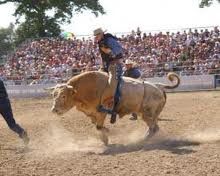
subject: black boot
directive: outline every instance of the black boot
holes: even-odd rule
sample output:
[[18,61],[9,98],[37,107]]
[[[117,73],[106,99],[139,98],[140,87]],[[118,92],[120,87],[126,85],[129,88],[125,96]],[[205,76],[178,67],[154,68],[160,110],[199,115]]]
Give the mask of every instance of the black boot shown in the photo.
[[26,131],[23,131],[22,134],[19,135],[19,136],[23,141],[25,145],[28,145],[30,140],[28,136]]
[[110,123],[114,124],[116,121],[117,113],[116,112],[112,112]]

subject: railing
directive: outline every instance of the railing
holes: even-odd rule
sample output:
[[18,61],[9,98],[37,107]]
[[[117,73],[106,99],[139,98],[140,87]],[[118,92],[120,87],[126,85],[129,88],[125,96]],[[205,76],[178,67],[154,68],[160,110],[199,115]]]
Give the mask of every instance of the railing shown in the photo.
[[[180,76],[181,82],[178,88],[171,90],[167,90],[167,92],[190,91],[205,90],[215,90],[216,88],[216,77],[218,81],[220,77],[220,75],[198,75],[200,76],[195,75],[193,76]],[[23,98],[30,97],[28,98],[38,97],[42,97],[49,96],[49,93],[43,89],[53,86],[57,85],[55,84],[36,84],[34,85],[10,85],[6,86],[8,93],[10,97],[19,98]],[[159,83],[157,82],[171,84],[165,77],[157,77],[153,78],[147,78],[143,80],[153,83]]]
[[220,88],[220,75],[215,75],[215,86],[218,88]]
[[[172,71],[176,73],[180,76],[184,77],[185,76],[194,76],[192,75],[199,76],[203,76],[210,75],[212,76],[220,74],[220,68],[215,69],[203,70],[183,70],[179,71],[175,70],[182,67],[175,67],[175,69],[170,69],[166,70],[162,67],[156,67],[156,66],[149,69],[143,70],[142,69],[142,74],[141,78],[144,79],[153,79],[156,77],[165,77],[168,73]],[[72,77],[81,73],[80,71],[78,72],[74,72],[70,75],[71,74],[62,74],[58,77],[56,77],[52,74],[47,74],[41,75],[41,78],[39,79],[29,79],[27,75],[26,78],[20,79],[15,79],[15,77],[14,76],[11,80],[9,76],[7,79],[4,80],[4,81],[6,85],[25,85],[44,84],[51,84],[62,83],[67,81]],[[163,68],[164,69],[159,72],[155,71],[159,69],[161,69],[159,68]],[[187,66],[183,66],[182,68],[188,68]],[[218,80],[219,81],[220,77]]]

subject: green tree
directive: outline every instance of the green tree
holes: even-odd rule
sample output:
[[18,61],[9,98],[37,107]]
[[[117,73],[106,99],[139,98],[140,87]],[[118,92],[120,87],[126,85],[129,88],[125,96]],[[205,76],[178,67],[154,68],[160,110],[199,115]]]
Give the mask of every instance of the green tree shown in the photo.
[[13,24],[9,24],[11,25],[7,28],[0,28],[0,55],[1,63],[3,58],[6,54],[7,56],[7,53],[13,49],[13,38],[14,30],[14,26]]
[[36,37],[57,36],[61,31],[60,26],[61,24],[70,23],[71,19],[75,13],[81,13],[86,10],[91,11],[96,17],[100,14],[105,14],[103,7],[100,5],[99,0],[0,0],[0,5],[8,3],[14,3],[16,7],[14,15],[17,19],[17,23],[21,23],[20,22],[21,17],[24,17],[24,21],[19,28],[18,35],[22,35],[24,37]]
[[[37,22],[32,21],[35,19],[29,19],[25,22],[20,24],[18,27],[15,32],[15,41],[14,41],[16,46],[23,42],[24,41],[28,38],[28,39],[32,38],[36,38],[41,37],[38,33],[38,29],[36,24]],[[50,37],[57,36],[59,35],[61,30],[59,25],[56,23],[52,21],[47,21],[47,29],[45,29],[45,33],[44,37]]]
[[[200,8],[207,7],[208,7],[212,4],[214,0],[201,0],[200,4]],[[218,1],[220,4],[220,0],[215,0]]]

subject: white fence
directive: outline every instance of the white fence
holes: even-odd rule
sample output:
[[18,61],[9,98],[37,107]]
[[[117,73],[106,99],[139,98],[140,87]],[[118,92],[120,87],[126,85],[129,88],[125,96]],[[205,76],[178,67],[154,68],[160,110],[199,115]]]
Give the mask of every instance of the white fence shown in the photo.
[[12,85],[6,86],[7,91],[10,97],[22,98],[43,97],[47,96],[50,94],[43,88],[47,88],[56,85],[54,84],[36,84],[34,85]]
[[[181,91],[198,90],[215,89],[215,79],[214,75],[197,75],[199,76],[193,75],[195,76],[183,76],[180,78],[181,80],[180,86],[177,88],[173,90],[170,91],[172,92]],[[35,85],[10,85],[6,86],[8,93],[10,97],[22,98],[29,97],[29,98],[34,97],[42,97],[47,96],[50,94],[48,92],[44,90],[44,88],[52,86],[54,86],[54,84],[39,84]],[[166,77],[160,77],[156,78],[150,78],[146,79],[146,81],[154,83],[156,82],[165,83],[171,84],[167,79]]]
[[[181,82],[178,88],[171,90],[167,90],[172,92],[181,91],[194,91],[198,90],[213,89],[215,88],[215,76],[213,75],[194,75],[190,76],[184,76],[180,77]],[[171,84],[166,77],[160,77],[156,78],[149,78],[145,80],[154,83],[162,83]]]

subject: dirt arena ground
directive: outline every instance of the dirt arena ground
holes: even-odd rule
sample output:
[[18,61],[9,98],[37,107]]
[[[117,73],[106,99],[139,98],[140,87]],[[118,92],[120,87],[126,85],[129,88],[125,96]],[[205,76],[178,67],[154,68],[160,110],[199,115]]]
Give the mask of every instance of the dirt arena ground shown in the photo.
[[154,139],[150,141],[142,141],[147,127],[141,120],[133,121],[128,120],[129,116],[123,119],[119,119],[116,124],[112,125],[107,122],[107,127],[110,128],[110,146],[104,147],[97,136],[96,130],[90,122],[89,118],[74,109],[61,117],[56,116],[50,113],[52,99],[12,99],[12,105],[16,119],[24,127],[28,130],[31,140],[29,149],[25,149],[19,138],[9,130],[2,118],[0,118],[0,176],[24,176],[28,175],[37,176],[61,175],[73,176],[78,175],[83,176],[98,175],[108,176],[112,175],[117,176],[160,176],[169,175],[192,176],[220,176],[220,92],[199,92],[195,93],[178,93],[168,94],[168,101],[160,117],[163,120],[159,122],[160,131]]

